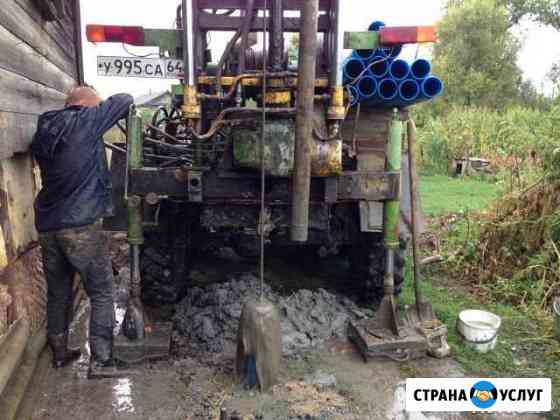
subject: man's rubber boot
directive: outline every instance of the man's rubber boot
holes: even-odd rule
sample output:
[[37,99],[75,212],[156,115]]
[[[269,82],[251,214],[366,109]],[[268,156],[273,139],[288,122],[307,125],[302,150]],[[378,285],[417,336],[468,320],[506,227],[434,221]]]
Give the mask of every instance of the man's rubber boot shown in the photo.
[[114,361],[112,352],[113,344],[112,339],[107,339],[100,337],[90,337],[90,347],[91,353],[88,374],[88,379],[103,378],[115,378],[124,376],[124,372],[119,372]]
[[68,332],[59,334],[55,335],[50,335],[48,338],[48,342],[52,350],[53,354],[53,359],[52,364],[54,368],[60,368],[75,360],[79,358],[81,354],[80,350],[76,348],[68,348]]

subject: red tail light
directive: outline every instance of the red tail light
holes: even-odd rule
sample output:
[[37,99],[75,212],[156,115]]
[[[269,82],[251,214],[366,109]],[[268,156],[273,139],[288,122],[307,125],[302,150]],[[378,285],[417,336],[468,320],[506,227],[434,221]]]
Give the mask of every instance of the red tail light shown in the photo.
[[414,27],[385,27],[380,29],[380,44],[387,46],[406,44],[426,43],[435,42],[437,41],[437,34],[435,26],[416,26]]
[[86,25],[86,33],[88,41],[97,43],[102,42],[114,42],[123,43],[140,46],[144,45],[145,40],[144,29],[138,26],[115,26],[93,25]]

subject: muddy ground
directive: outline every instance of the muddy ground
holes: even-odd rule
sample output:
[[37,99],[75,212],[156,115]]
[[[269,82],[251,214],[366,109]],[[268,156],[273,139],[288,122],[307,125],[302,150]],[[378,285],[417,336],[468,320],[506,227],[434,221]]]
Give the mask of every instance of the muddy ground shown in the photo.
[[[88,358],[87,333],[88,306],[86,301],[73,326],[71,341],[82,348],[83,356],[73,365],[60,370],[50,370],[44,381],[39,384],[33,419],[128,420],[219,419],[220,411],[226,410],[231,419],[287,420],[292,419],[376,419],[421,420],[479,418],[474,415],[405,413],[404,382],[407,377],[464,377],[467,373],[451,358],[440,360],[428,358],[402,363],[385,360],[373,360],[366,363],[345,338],[344,330],[347,320],[369,315],[370,310],[361,308],[319,279],[311,278],[298,267],[284,263],[268,264],[267,277],[274,287],[265,289],[265,293],[281,310],[284,354],[279,384],[267,394],[246,390],[239,385],[234,372],[235,321],[240,311],[239,300],[254,292],[258,285],[250,264],[226,258],[219,260],[212,258],[211,262],[200,262],[192,274],[198,284],[176,308],[167,308],[159,314],[175,320],[172,354],[169,359],[136,367],[128,376],[117,379],[90,380],[86,379]],[[126,295],[126,248],[121,239],[114,243],[115,265],[120,274],[117,279],[116,297],[121,301]],[[298,284],[303,291],[293,287],[280,293],[276,285],[283,280],[287,284]],[[492,416],[483,418],[539,418],[531,416]],[[122,308],[116,307],[117,316],[122,318]]]

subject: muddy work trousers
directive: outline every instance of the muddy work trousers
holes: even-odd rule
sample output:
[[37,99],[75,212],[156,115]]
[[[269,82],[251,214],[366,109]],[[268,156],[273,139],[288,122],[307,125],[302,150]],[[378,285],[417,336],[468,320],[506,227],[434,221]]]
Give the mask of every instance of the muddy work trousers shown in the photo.
[[72,292],[75,273],[79,273],[84,288],[90,300],[91,311],[89,329],[90,343],[105,341],[112,342],[114,321],[113,297],[113,274],[109,251],[109,238],[107,233],[103,231],[100,222],[92,225],[43,233],[38,236],[42,249],[43,264],[48,287],[47,306],[47,329],[49,335],[56,335],[64,332],[68,329],[72,314]]

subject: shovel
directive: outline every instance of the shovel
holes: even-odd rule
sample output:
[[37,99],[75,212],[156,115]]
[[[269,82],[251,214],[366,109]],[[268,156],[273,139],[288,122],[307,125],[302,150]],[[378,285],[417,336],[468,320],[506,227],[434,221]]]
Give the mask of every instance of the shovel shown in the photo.
[[415,308],[417,317],[420,322],[432,322],[436,320],[432,305],[426,301],[420,286],[421,277],[419,272],[420,270],[418,246],[417,191],[416,153],[415,149],[416,139],[416,127],[413,120],[409,119],[407,126],[408,152],[410,191],[411,213],[412,246],[413,256],[413,280],[415,295]]

